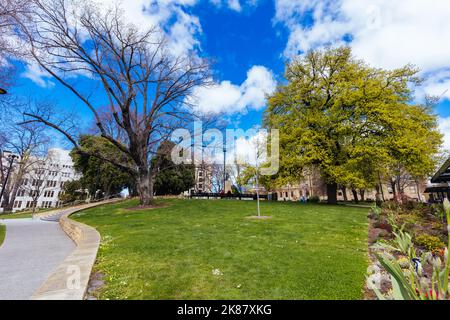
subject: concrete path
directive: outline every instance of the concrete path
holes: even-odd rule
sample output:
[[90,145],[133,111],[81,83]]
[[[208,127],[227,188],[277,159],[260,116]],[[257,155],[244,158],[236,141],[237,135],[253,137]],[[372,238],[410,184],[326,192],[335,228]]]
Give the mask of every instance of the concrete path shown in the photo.
[[1,223],[6,225],[6,237],[4,242],[0,247],[0,300],[25,300],[29,299],[41,285],[76,247],[75,243],[68,237],[60,227],[59,223],[55,221],[44,221],[40,219],[11,219],[9,220],[0,220]]

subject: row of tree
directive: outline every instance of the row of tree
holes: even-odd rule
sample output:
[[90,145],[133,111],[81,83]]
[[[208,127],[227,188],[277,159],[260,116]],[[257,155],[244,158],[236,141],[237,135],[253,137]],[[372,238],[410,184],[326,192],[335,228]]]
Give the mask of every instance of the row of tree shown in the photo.
[[311,51],[289,64],[286,70],[286,83],[279,85],[275,93],[269,97],[263,125],[280,130],[280,172],[270,180],[276,184],[296,183],[302,178],[305,171],[312,168],[319,171],[327,186],[328,203],[336,203],[338,187],[360,190],[376,188],[377,192],[377,200],[381,200],[380,181],[388,181],[391,185],[396,199],[400,199],[402,188],[402,179],[406,176],[418,181],[427,178],[435,171],[437,157],[442,143],[442,136],[438,129],[437,118],[432,109],[434,100],[428,97],[424,104],[414,104],[414,87],[422,81],[417,75],[418,70],[409,65],[399,69],[387,70],[373,68],[353,56],[350,47]]
[[[158,153],[162,142],[168,140],[174,129],[187,127],[196,116],[190,107],[193,89],[211,83],[209,62],[192,52],[176,56],[170,51],[164,31],[156,27],[145,29],[126,20],[119,5],[100,5],[92,1],[58,0],[36,0],[24,1],[20,7],[10,0],[1,0],[2,18],[8,26],[1,26],[2,31],[8,31],[8,38],[15,38],[21,44],[19,52],[25,56],[29,64],[37,65],[51,79],[67,89],[94,118],[96,133],[109,143],[107,150],[114,148],[114,156],[105,155],[103,148],[89,148],[89,143],[82,139],[73,118],[60,110],[53,110],[50,106],[25,111],[23,124],[43,124],[61,134],[73,144],[75,151],[81,158],[80,166],[87,166],[83,161],[109,163],[120,171],[119,182],[126,174],[133,182],[129,186],[139,194],[141,205],[151,205],[155,193],[156,173],[160,171],[159,163],[152,160]],[[88,88],[82,81],[72,82],[73,77],[84,77],[89,83]],[[98,184],[116,183],[105,177],[99,177]],[[14,56],[12,50],[2,50],[7,58]],[[107,101],[107,109],[93,101]],[[15,44],[9,41],[5,47]],[[92,172],[86,168],[89,177]]]
[[[125,189],[128,189],[130,195],[135,197],[139,195],[135,180],[133,176],[127,172],[121,170],[109,162],[104,161],[94,156],[78,153],[77,149],[73,149],[71,153],[75,169],[83,175],[80,179],[66,184],[64,190],[62,200],[66,202],[71,202],[76,200],[83,199],[88,195],[92,197],[106,197],[120,193]],[[155,178],[154,191],[154,195],[177,195],[193,187],[195,182],[194,177],[195,171],[193,165],[181,164],[175,164],[171,159],[171,153],[174,143],[169,141],[165,141],[159,146],[157,154],[152,159],[152,174]],[[90,153],[100,154],[104,157],[117,157],[117,150],[115,146],[107,140],[100,136],[88,135],[83,135],[80,139],[79,143],[82,148]],[[117,160],[124,163],[129,160],[125,158]]]
[[[163,30],[153,28],[144,30],[125,19],[119,6],[100,6],[89,0],[81,2],[72,0],[33,0],[20,2],[20,6],[15,6],[15,1],[1,0],[0,19],[7,25],[1,28],[26,45],[19,50],[2,50],[1,54],[8,56],[20,53],[42,69],[52,79],[68,90],[94,117],[95,134],[102,138],[100,146],[90,138],[81,138],[72,118],[61,112],[56,112],[48,105],[25,111],[23,125],[41,124],[63,135],[74,147],[73,153],[80,157],[77,161],[91,186],[102,187],[106,193],[125,185],[139,194],[141,205],[151,205],[162,162],[153,160],[168,146],[163,144],[175,129],[189,127],[192,120],[198,117],[191,109],[194,87],[210,85],[211,81],[209,62],[192,52],[175,57],[168,49],[168,43]],[[436,118],[431,109],[432,99],[421,105],[413,103],[414,86],[420,84],[416,69],[409,65],[395,70],[376,69],[353,57],[350,48],[343,48],[311,51],[287,65],[286,80],[270,98],[264,121],[265,127],[280,129],[281,169],[277,176],[268,178],[268,183],[284,184],[298,181],[306,170],[318,170],[326,182],[329,203],[335,203],[338,186],[355,189],[378,188],[381,179],[390,180],[395,193],[399,194],[401,177],[406,173],[415,179],[422,179],[434,170],[435,160],[442,138],[437,129]],[[107,175],[103,177],[99,170],[108,164],[117,169],[117,181]],[[90,84],[91,91],[80,81],[70,81],[74,77],[84,77]],[[98,105],[95,101],[107,101],[107,108]]]

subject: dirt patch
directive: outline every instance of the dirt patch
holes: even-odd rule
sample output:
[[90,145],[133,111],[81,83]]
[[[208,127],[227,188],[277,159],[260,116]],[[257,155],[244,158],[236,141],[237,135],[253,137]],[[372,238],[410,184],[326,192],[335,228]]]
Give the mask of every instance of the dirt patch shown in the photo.
[[163,208],[171,206],[170,205],[166,203],[161,203],[163,204],[157,204],[145,206],[136,206],[132,207],[124,208],[124,210],[133,211],[140,211],[156,209]]

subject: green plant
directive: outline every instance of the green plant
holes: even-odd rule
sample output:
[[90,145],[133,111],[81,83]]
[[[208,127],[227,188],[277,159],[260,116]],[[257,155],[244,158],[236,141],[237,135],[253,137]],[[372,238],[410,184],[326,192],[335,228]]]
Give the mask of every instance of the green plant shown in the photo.
[[411,259],[416,258],[416,252],[413,244],[412,237],[409,233],[403,231],[403,227],[396,232],[393,232],[394,236],[395,236],[394,240],[393,240],[398,250],[399,251],[405,254]]
[[316,203],[320,202],[320,198],[317,196],[313,196],[309,197],[308,201],[312,203]]
[[382,212],[382,208],[378,206],[375,204],[374,203],[371,207],[371,212],[372,212],[374,217],[378,220],[380,217]]
[[[411,264],[408,271],[410,271],[405,273],[402,269],[399,263],[393,257],[383,253],[381,254],[375,254],[378,260],[385,270],[390,274],[392,289],[392,298],[395,300],[419,300],[421,296],[417,294],[417,288],[421,285],[414,276],[414,272],[411,272]],[[372,288],[375,293],[380,300],[385,300],[388,298],[377,288]]]
[[445,222],[445,215],[446,217],[445,211],[442,205],[440,204],[432,204],[431,207],[431,213],[440,220],[440,221]]
[[420,234],[415,237],[414,242],[416,244],[419,246],[423,247],[429,251],[433,252],[437,252],[438,250],[443,248],[445,247],[445,243],[441,241],[438,237],[426,234]]
[[[429,252],[423,253],[421,259],[413,258],[414,251],[409,251],[410,264],[408,270],[403,271],[399,262],[393,257],[387,253],[375,254],[380,263],[390,275],[392,288],[392,298],[396,300],[447,300],[450,296],[449,277],[450,261],[450,257],[448,253],[448,247],[450,247],[450,236],[444,252],[443,262],[440,257],[435,257]],[[397,247],[398,250],[404,250],[412,237],[408,234],[399,229],[399,233],[395,233],[396,237],[392,247]],[[447,220],[447,229],[450,234],[450,204],[446,198],[444,204],[444,208]],[[423,268],[422,264],[427,264],[431,264],[432,268],[431,280],[423,276]],[[387,298],[378,288],[374,287],[372,289],[379,299],[383,300]]]
[[5,237],[6,232],[6,228],[5,225],[1,224],[0,225],[0,244],[1,246],[3,242]]

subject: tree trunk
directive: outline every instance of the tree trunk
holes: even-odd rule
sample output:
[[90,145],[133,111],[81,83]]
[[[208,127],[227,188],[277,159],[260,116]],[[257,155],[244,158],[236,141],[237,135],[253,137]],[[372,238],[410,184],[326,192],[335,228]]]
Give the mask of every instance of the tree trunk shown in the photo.
[[396,181],[391,179],[391,186],[393,194],[393,197],[394,201],[398,201],[397,193],[396,188]]
[[358,198],[358,194],[356,190],[357,189],[352,189],[353,199],[354,197],[354,201],[357,205],[359,202]]
[[10,190],[8,184],[5,187],[2,200],[1,198],[0,201],[0,208],[1,206],[4,210],[2,211],[4,212],[8,211],[6,209],[7,205],[9,202],[10,194]]
[[362,201],[366,200],[365,199],[365,189],[360,189],[361,202]]
[[376,191],[376,196],[375,194],[376,200],[376,205],[379,207],[381,207],[382,202],[380,190],[380,185],[378,184],[377,183],[375,187]]
[[415,182],[416,184],[417,193],[419,202],[422,202],[422,199],[420,191],[420,186],[419,181],[416,180]]
[[327,186],[327,203],[330,204],[337,204],[337,184],[335,183],[327,183],[326,188]]
[[139,194],[140,201],[140,205],[143,206],[148,206],[153,204],[153,180],[149,172],[148,168],[144,167],[139,169],[139,173],[137,185]]
[[346,192],[346,188],[344,185],[341,189],[343,194],[344,201],[347,202],[348,200],[347,194]]
[[21,168],[14,182],[13,187],[11,192],[9,201],[6,205],[6,207],[5,211],[7,211],[9,212],[13,210],[15,200],[17,196],[18,191],[22,182],[22,180],[23,174]]

